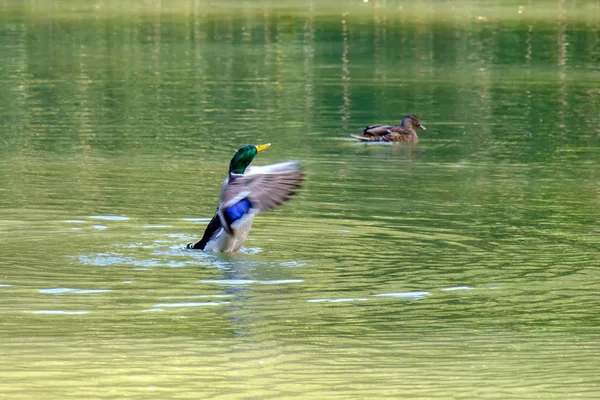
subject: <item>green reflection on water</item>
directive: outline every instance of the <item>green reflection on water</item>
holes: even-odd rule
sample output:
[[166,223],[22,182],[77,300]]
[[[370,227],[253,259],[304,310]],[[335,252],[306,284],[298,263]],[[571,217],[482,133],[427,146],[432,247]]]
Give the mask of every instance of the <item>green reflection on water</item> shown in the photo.
[[[0,4],[0,193],[0,282],[2,355],[0,391],[14,397],[141,397],[150,392],[169,399],[195,394],[201,398],[384,398],[388,397],[523,398],[596,398],[599,261],[599,179],[598,60],[600,45],[597,2],[281,2],[220,2],[218,7],[198,2],[4,2]],[[183,244],[198,238],[214,209],[231,154],[242,144],[272,142],[274,147],[256,157],[256,165],[298,158],[309,173],[305,188],[280,210],[258,216],[244,251],[234,256],[184,252]],[[347,139],[367,124],[399,121],[405,113],[417,113],[428,128],[417,145],[365,146]]]

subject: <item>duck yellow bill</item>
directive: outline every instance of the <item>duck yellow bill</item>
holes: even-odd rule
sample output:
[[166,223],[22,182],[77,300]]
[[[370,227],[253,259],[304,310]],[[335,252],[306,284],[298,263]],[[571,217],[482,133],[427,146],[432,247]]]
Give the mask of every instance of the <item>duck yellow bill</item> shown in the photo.
[[420,129],[425,131],[427,129],[422,125],[420,123],[418,127],[420,128]]
[[266,144],[258,145],[256,146],[257,152],[260,152],[266,149],[272,145],[269,143]]

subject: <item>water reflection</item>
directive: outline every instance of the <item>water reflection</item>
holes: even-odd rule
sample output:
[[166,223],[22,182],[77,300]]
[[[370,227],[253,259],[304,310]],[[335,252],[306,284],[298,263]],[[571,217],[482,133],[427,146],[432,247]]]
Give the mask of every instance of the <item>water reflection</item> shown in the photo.
[[[497,121],[499,116],[525,114],[535,116],[538,105],[528,101],[514,101],[516,109],[501,111],[491,107],[497,100],[507,79],[531,80],[531,71],[541,61],[557,65],[561,85],[556,97],[561,105],[571,101],[573,80],[580,84],[595,78],[583,71],[571,76],[566,72],[569,65],[594,56],[593,38],[580,31],[570,30],[566,2],[557,2],[556,33],[546,30],[546,20],[505,29],[492,21],[479,20],[469,31],[462,24],[436,25],[404,21],[400,26],[376,7],[371,19],[355,19],[343,11],[340,25],[335,26],[314,16],[320,11],[311,4],[306,15],[289,16],[273,13],[206,17],[196,4],[186,15],[188,23],[178,26],[160,19],[158,7],[143,18],[88,21],[69,19],[59,22],[73,29],[85,29],[89,32],[87,45],[78,47],[70,35],[47,35],[53,25],[48,22],[13,25],[8,29],[12,39],[6,56],[13,60],[8,66],[8,92],[20,92],[19,102],[9,102],[11,125],[17,128],[7,142],[12,152],[58,145],[55,129],[69,128],[70,146],[78,151],[93,148],[131,149],[132,143],[166,145],[175,121],[189,121],[190,127],[177,128],[180,145],[191,144],[195,135],[227,129],[218,122],[224,120],[248,125],[237,134],[239,138],[254,138],[260,132],[254,125],[265,117],[298,133],[312,134],[313,128],[304,125],[315,117],[295,121],[293,107],[315,116],[324,113],[339,114],[342,130],[406,112],[421,111],[435,121],[443,114],[466,120],[477,110],[478,121]],[[78,73],[72,86],[58,85],[55,71],[67,68]],[[326,30],[332,38],[327,52],[316,52],[320,38],[315,35],[316,30]],[[188,96],[175,96],[181,85],[182,79],[194,80],[194,89]],[[506,37],[523,36],[523,42],[513,48],[505,48],[498,32]],[[164,113],[132,116],[130,104],[137,104],[136,109],[162,109]],[[572,119],[559,124],[589,128],[559,108],[556,114]],[[228,116],[223,99],[237,98],[237,113]],[[28,146],[18,145],[34,129],[42,137]],[[168,60],[174,56],[185,58],[183,68],[171,69]],[[339,54],[340,74],[334,71],[328,58],[330,54]],[[462,86],[447,89],[441,84],[449,75]],[[502,52],[505,68],[498,70],[496,56]],[[185,40],[184,48],[163,45]],[[238,52],[239,45],[252,46],[252,51]],[[558,55],[554,62],[546,57],[553,51]],[[61,119],[61,126],[44,122]],[[302,32],[302,39],[296,43],[296,31]],[[114,129],[121,135],[105,135]],[[396,45],[390,41],[395,37],[401,38]],[[115,37],[128,38],[118,42]],[[315,87],[317,77],[322,83]]]

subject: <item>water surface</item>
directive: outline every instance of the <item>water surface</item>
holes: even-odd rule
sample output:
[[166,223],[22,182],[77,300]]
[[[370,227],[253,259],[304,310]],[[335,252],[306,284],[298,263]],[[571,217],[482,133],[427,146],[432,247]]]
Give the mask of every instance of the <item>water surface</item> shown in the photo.
[[[0,319],[0,392],[12,399],[117,398],[289,399],[380,398],[533,399],[598,398],[600,231],[599,9],[597,2],[394,2],[222,2],[221,8],[197,2],[21,2],[3,1],[0,22]],[[300,158],[309,177],[302,191],[279,210],[258,216],[248,241],[238,254],[224,255],[185,251],[185,244],[198,239],[213,213],[232,152],[245,143],[273,143],[254,160],[257,165]],[[399,121],[406,113],[418,113],[427,130],[415,145],[363,145],[348,138],[367,124]]]

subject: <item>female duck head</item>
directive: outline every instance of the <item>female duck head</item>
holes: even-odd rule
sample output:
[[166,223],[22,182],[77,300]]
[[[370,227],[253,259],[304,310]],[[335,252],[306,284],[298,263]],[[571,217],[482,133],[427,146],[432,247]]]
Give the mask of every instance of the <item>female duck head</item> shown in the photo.
[[238,174],[244,174],[245,171],[259,151],[264,150],[270,146],[270,143],[266,144],[260,145],[257,146],[253,145],[247,145],[240,148],[235,154],[230,162],[230,166],[229,173]]
[[422,130],[426,130],[426,128],[422,125],[420,123],[418,119],[415,115],[407,115],[402,121],[401,127],[409,129],[418,128]]

